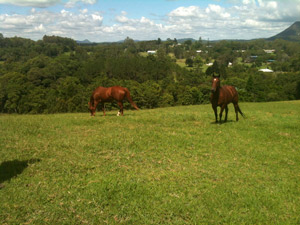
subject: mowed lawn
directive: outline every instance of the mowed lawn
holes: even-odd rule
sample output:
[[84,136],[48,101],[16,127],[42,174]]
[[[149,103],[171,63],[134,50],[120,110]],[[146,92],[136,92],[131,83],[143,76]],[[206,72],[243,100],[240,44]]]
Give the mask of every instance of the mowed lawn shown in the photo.
[[134,111],[125,109],[123,117],[116,117],[117,110],[108,112],[106,117],[102,117],[102,112],[98,112],[94,118],[90,117],[89,113],[41,115],[0,115],[0,224],[300,224],[300,101],[256,103],[240,103],[240,107],[246,116],[236,123],[233,105],[229,106],[229,122],[220,124],[214,123],[214,115],[210,105],[186,106]]

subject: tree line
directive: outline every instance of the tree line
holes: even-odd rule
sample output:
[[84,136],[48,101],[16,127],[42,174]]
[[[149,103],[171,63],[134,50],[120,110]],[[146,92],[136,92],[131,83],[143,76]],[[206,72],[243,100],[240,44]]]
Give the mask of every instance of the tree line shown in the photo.
[[[72,39],[55,36],[44,36],[42,40],[34,41],[18,37],[6,38],[0,34],[0,113],[46,113],[69,112],[87,112],[87,103],[92,92],[97,86],[108,86],[119,85],[127,87],[130,91],[133,99],[140,108],[153,108],[180,105],[205,104],[209,102],[211,83],[211,75],[215,73],[221,75],[223,85],[228,84],[235,86],[238,90],[241,101],[269,101],[292,100],[300,98],[300,44],[281,40],[272,41],[258,40],[245,42],[231,41],[212,42],[199,40],[195,41],[187,40],[181,44],[175,39],[136,42],[127,37],[122,43],[107,43],[88,45],[79,45]],[[257,71],[263,64],[275,70],[275,73],[264,73]],[[275,54],[266,54],[263,49],[275,49]],[[186,65],[180,65],[177,61],[185,59]],[[156,54],[147,54],[147,50],[156,50]],[[213,62],[213,66],[206,66],[208,62]],[[229,61],[233,65],[228,67]],[[128,103],[124,107],[131,107]],[[258,56],[252,60],[253,55]]]

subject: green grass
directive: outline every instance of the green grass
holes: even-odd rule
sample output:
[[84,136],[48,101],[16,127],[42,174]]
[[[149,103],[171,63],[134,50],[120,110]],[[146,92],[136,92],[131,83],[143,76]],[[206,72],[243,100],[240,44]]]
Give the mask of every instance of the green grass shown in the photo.
[[186,68],[190,68],[186,65],[185,61],[186,63],[186,59],[185,58],[183,59],[176,59],[176,63],[181,67]]
[[229,105],[229,118],[227,123],[215,124],[213,112],[210,105],[188,106],[136,111],[126,110],[124,117],[116,117],[116,111],[108,112],[105,118],[100,111],[93,119],[88,113],[78,114],[32,115],[0,115],[0,200],[0,224],[7,224],[240,224],[300,224],[300,123],[300,100],[290,102],[256,103],[240,103],[240,107],[247,117],[235,123],[233,106]]
[[149,54],[146,52],[140,52],[139,55],[143,57],[147,57]]
[[[176,59],[176,64],[183,68],[186,68],[188,70],[193,70],[197,68],[196,64],[195,66],[195,63],[193,67],[189,67],[185,64],[186,60],[185,58],[183,59]],[[208,67],[211,67],[205,64],[207,63],[203,63],[202,68],[202,72],[204,72],[205,73]]]

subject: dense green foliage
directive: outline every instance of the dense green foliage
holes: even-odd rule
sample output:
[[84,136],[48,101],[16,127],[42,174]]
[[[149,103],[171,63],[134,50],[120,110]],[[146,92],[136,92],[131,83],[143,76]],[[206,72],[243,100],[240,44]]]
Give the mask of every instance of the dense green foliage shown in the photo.
[[[232,41],[224,41],[209,43],[200,39],[194,42],[189,40],[179,45],[176,39],[135,42],[128,37],[123,43],[105,43],[94,45],[79,45],[72,39],[53,36],[44,36],[43,40],[35,41],[16,37],[12,38],[5,38],[1,36],[0,41],[0,112],[9,113],[44,113],[67,112],[83,112],[87,110],[87,103],[93,89],[99,86],[123,85],[130,90],[134,100],[140,108],[150,108],[179,105],[201,104],[209,102],[211,74],[215,73],[222,74],[222,84],[229,84],[237,87],[242,101],[267,101],[300,99],[300,47],[299,43],[283,41],[284,40],[268,41],[260,40],[244,42]],[[264,66],[272,68],[276,73],[265,74],[257,70]],[[146,50],[158,50],[155,55],[147,55]],[[272,54],[265,53],[262,49],[276,49]],[[186,66],[180,66],[177,60],[186,60]],[[210,68],[205,65],[210,62],[215,62]],[[228,67],[229,62],[233,63],[232,67]],[[199,49],[203,52],[197,53]],[[257,56],[254,60],[252,56]]]
[[0,114],[0,224],[172,224],[300,224],[300,182],[299,178],[300,164],[299,148],[300,144],[300,101],[284,101],[267,103],[240,103],[241,108],[247,117],[235,122],[233,106],[229,106],[229,122],[221,124],[214,123],[214,115],[210,105],[170,107],[137,111],[128,110],[124,117],[116,117],[116,111],[108,113],[107,117],[91,117],[86,113],[74,113],[43,115],[14,115]]

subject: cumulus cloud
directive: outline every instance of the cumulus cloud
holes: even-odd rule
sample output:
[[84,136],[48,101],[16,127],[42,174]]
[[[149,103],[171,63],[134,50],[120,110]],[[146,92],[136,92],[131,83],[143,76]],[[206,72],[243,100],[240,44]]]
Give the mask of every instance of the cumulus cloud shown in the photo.
[[128,21],[130,20],[126,17],[127,13],[128,12],[123,11],[122,10],[121,15],[116,16],[116,18],[117,22],[124,23],[130,22]]
[[98,0],[69,0],[65,5],[66,8],[71,8],[75,7],[78,3],[90,4],[91,5],[95,4],[97,1]]
[[[49,5],[58,4],[61,0],[15,0],[9,2],[12,4],[22,3],[31,4],[33,8],[28,15],[10,14],[0,14],[0,29],[4,36],[21,36],[37,40],[42,38],[44,34],[51,35],[57,35],[72,38],[78,40],[88,39],[92,41],[116,41],[125,39],[128,36],[132,38],[141,40],[174,38],[183,38],[190,37],[194,38],[227,39],[248,39],[265,37],[269,37],[278,33],[296,21],[300,19],[300,0],[287,0],[283,1],[275,0],[227,0],[227,3],[232,3],[223,8],[217,1],[204,7],[197,6],[179,7],[174,9],[166,14],[163,19],[151,19],[145,16],[138,18],[133,18],[124,11],[114,17],[114,21],[104,18],[106,12],[95,11],[81,7],[78,11],[70,9],[66,7],[59,12],[54,12],[38,9],[43,5]],[[68,0],[69,6],[81,3],[90,4],[94,4],[97,0]],[[0,3],[6,2],[9,0],[0,0]],[[104,24],[107,20],[111,24]]]
[[184,37],[184,33],[193,33],[195,37],[200,36],[215,39],[231,38],[232,39],[246,39],[268,37],[276,34],[281,31],[292,23],[300,19],[300,0],[275,1],[257,0],[243,0],[238,2],[234,0],[234,4],[230,7],[224,8],[217,4],[209,4],[205,9],[198,6],[180,7],[174,10],[168,14],[168,23],[171,25],[175,25],[173,31],[176,36]]
[[[134,19],[128,18],[127,13],[128,12],[122,11],[120,15],[116,16],[115,19],[116,23],[112,26],[108,27],[108,26],[103,27],[102,31],[104,35],[108,34],[113,35],[117,40],[121,40],[128,36],[137,39],[143,40],[156,39],[163,33],[166,28],[160,23],[156,23],[148,18],[147,18],[143,16],[142,17],[138,19]],[[159,35],[156,37],[152,36],[154,35]]]
[[84,10],[78,14],[75,14],[66,10],[62,10],[57,13],[47,11],[43,11],[35,12],[30,15],[19,15],[15,14],[11,15],[6,14],[0,15],[0,30],[3,32],[4,36],[15,36],[15,35],[29,38],[37,40],[37,39],[41,39],[43,35],[60,35],[66,37],[70,37],[75,39],[84,36],[88,37],[92,32],[97,31],[102,25],[103,20],[103,16],[98,12],[87,14],[87,10]]
[[203,13],[199,7],[195,6],[190,6],[188,7],[180,7],[176,9],[169,13],[169,16],[172,17],[199,17],[204,16]]
[[[9,4],[19,6],[24,6],[40,8],[47,8],[47,7],[59,4],[61,4],[64,2],[61,0],[0,0],[0,4]],[[91,5],[96,3],[98,1],[96,0],[70,0],[64,5],[68,8],[71,8],[76,6],[77,3],[91,4]]]
[[20,6],[27,6],[41,8],[45,8],[50,6],[55,5],[61,2],[61,0],[0,0],[0,4],[8,4]]

